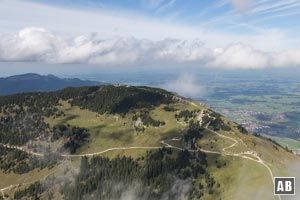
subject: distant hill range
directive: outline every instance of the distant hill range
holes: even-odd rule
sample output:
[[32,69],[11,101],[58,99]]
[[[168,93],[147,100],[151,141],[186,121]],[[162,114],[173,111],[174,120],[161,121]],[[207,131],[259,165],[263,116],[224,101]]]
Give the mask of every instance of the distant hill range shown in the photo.
[[64,79],[57,77],[53,75],[41,75],[33,73],[29,73],[25,74],[18,75],[2,78],[0,78],[0,95],[6,95],[18,93],[32,92],[43,91],[47,92],[48,91],[53,91],[61,89],[68,87],[93,86],[98,85],[105,85],[105,83],[101,82],[82,80],[81,80],[77,78],[68,79]]

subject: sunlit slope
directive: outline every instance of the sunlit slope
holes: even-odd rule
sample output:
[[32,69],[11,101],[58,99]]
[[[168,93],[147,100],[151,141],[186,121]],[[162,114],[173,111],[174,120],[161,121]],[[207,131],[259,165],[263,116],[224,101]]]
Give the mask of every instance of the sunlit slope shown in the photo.
[[[297,196],[287,197],[278,197],[273,194],[273,176],[286,176],[299,177],[300,175],[299,169],[300,165],[300,161],[299,156],[295,156],[290,152],[267,139],[247,134],[242,134],[237,130],[235,130],[236,125],[232,123],[233,132],[218,132],[224,136],[228,136],[238,141],[236,144],[231,139],[227,140],[209,131],[205,132],[203,138],[197,142],[198,144],[205,149],[218,152],[223,150],[223,155],[217,154],[210,154],[210,170],[218,182],[227,183],[221,188],[222,193],[215,196],[208,197],[208,199],[214,199],[221,196],[225,199],[280,199],[297,199]],[[223,166],[225,162],[227,166]]]
[[[31,134],[20,141],[14,142],[15,140],[2,136],[2,144],[18,147],[29,154],[33,152],[45,155],[43,148],[56,154],[66,160],[71,160],[72,168],[79,168],[81,156],[107,156],[111,158],[124,155],[139,159],[144,157],[147,151],[154,151],[162,147],[171,149],[175,152],[186,150],[192,153],[199,151],[206,153],[208,163],[207,170],[215,181],[211,191],[207,188],[198,199],[278,199],[273,193],[273,176],[300,176],[297,168],[300,164],[299,156],[294,155],[270,140],[249,134],[239,125],[228,120],[204,105],[163,90],[145,87],[117,86],[85,87],[84,89],[70,88],[66,90],[52,93],[37,93],[13,96],[3,98],[1,102],[2,110],[0,117],[11,116],[12,120],[16,120],[18,114],[24,112],[24,117],[30,114],[41,115],[39,119],[44,126],[39,127],[42,132]],[[12,197],[14,192],[18,188],[25,188],[26,184],[39,179],[43,181],[44,177],[50,174],[61,174],[65,171],[61,168],[62,161],[58,161],[49,169],[33,169],[21,174],[12,171],[6,174],[0,173],[2,191]],[[196,135],[191,131],[191,124],[197,125],[201,131]],[[203,178],[192,180],[195,187],[202,184]],[[80,138],[83,133],[88,133],[86,137]],[[20,134],[17,130],[12,129],[13,133]],[[34,133],[36,129],[28,129]]]

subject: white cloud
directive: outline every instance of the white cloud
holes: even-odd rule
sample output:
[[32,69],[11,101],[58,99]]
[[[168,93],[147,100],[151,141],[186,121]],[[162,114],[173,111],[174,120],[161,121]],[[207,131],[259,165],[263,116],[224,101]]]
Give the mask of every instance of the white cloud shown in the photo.
[[213,59],[207,63],[207,66],[220,68],[231,69],[256,69],[278,67],[300,67],[300,49],[292,49],[284,51],[278,52],[266,52],[259,50],[255,49],[250,46],[239,43],[237,44],[232,44],[225,48],[214,49],[214,54]]
[[256,69],[259,68],[264,68],[269,66],[269,56],[267,53],[259,51],[254,49],[250,46],[248,46],[241,44],[233,44],[235,45],[231,45],[226,48],[215,49],[214,59],[209,63],[209,65],[214,67],[231,68],[247,68],[245,69],[252,68]]
[[288,67],[286,66],[295,67],[299,67],[300,65],[300,49],[294,49],[292,50],[288,50],[283,52],[277,53],[272,54],[272,56],[270,60],[272,61],[271,64],[271,65],[279,67]]
[[286,0],[284,1],[279,1],[275,2],[271,1],[256,1],[260,3],[261,4],[259,4],[250,10],[249,11],[248,13],[251,14],[258,13],[262,14],[278,12],[283,11],[289,11],[289,9],[298,8],[299,8],[300,3],[299,0]]
[[[11,33],[28,26],[43,27],[56,33],[72,36],[81,35],[86,35],[92,32],[98,32],[103,37],[110,38],[115,36],[126,37],[133,37],[141,39],[145,38],[158,41],[167,38],[179,38],[185,40],[200,38],[207,46],[212,47],[219,45],[224,46],[232,43],[241,42],[245,44],[255,44],[256,48],[267,50],[288,48],[297,45],[297,43],[287,43],[291,39],[290,34],[292,26],[288,30],[271,27],[262,29],[265,31],[249,31],[247,27],[238,27],[243,31],[230,31],[230,25],[227,21],[235,20],[231,16],[220,13],[217,17],[221,19],[217,24],[205,25],[211,18],[183,24],[183,21],[179,19],[180,15],[170,20],[175,12],[177,14],[176,3],[173,5],[174,0],[152,0],[147,3],[146,0],[142,1],[145,6],[149,6],[149,9],[158,10],[166,5],[173,6],[172,13],[169,8],[165,10],[167,14],[162,17],[153,17],[129,10],[107,9],[100,8],[94,9],[82,8],[62,7],[40,3],[33,1],[9,0],[2,0],[0,8],[0,33]],[[294,35],[293,39],[299,40]],[[270,30],[277,30],[276,32]]]
[[294,49],[278,52],[267,52],[256,49],[250,46],[239,43],[217,48],[206,47],[203,42],[196,40],[187,40],[167,39],[156,41],[145,39],[137,39],[133,37],[116,37],[109,39],[102,39],[99,35],[95,34],[88,36],[67,37],[55,34],[43,28],[30,27],[21,30],[17,34],[9,35],[3,35],[0,39],[0,61],[34,61],[50,63],[79,63],[96,64],[99,66],[123,66],[156,65],[162,66],[167,65],[171,66],[173,64],[185,66],[193,65],[220,68],[232,68],[253,69],[271,67],[279,67],[300,66],[300,49]]
[[200,83],[195,75],[186,73],[179,76],[177,80],[171,81],[170,82],[163,85],[162,87],[170,91],[172,91],[184,96],[192,98],[200,98],[206,95],[207,91],[205,87],[201,86]]
[[0,59],[3,61],[26,61],[33,60],[31,61],[43,60],[47,60],[49,53],[53,53],[54,49],[61,48],[56,46],[60,44],[60,42],[64,42],[46,30],[41,28],[30,27],[32,28],[27,28],[22,30],[17,34],[12,36],[2,37],[0,40]]
[[195,41],[191,44],[186,41],[170,39],[155,41],[142,39],[138,39],[131,37],[117,37],[110,39],[101,39],[95,34],[90,36],[66,37],[58,36],[42,28],[29,27],[24,29],[13,35],[7,35],[0,38],[0,61],[39,61],[51,63],[90,63],[102,65],[122,65],[126,66],[130,65],[147,64],[155,62],[165,62],[170,63],[191,62],[205,59],[209,50],[204,47],[202,43]]

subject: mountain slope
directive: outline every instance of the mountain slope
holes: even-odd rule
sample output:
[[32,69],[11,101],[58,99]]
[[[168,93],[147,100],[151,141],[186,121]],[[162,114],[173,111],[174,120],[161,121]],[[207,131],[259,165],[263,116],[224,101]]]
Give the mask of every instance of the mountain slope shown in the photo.
[[52,198],[57,199],[120,199],[124,196],[129,199],[281,199],[273,195],[273,176],[300,176],[297,168],[300,164],[299,158],[271,141],[262,137],[249,134],[239,125],[226,119],[206,106],[161,89],[145,87],[117,86],[69,88],[57,92],[20,94],[0,97],[0,119],[1,165],[0,182],[1,191],[9,198],[28,199],[34,196],[44,199]]
[[53,91],[65,88],[65,87],[69,87],[90,86],[103,84],[103,83],[92,81],[85,81],[78,79],[62,79],[52,75],[43,76],[38,74],[30,73],[28,74],[24,74],[12,76],[4,78],[0,78],[0,95],[5,95],[17,93],[31,92],[40,91]]

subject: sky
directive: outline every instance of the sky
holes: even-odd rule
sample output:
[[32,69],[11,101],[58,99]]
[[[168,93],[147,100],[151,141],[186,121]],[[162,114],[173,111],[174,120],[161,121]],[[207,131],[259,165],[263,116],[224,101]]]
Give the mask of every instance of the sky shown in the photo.
[[[179,66],[185,68],[192,66],[219,69],[255,69],[293,67],[300,67],[300,0],[139,0],[8,0],[1,0],[0,9],[0,69],[9,72],[8,66],[15,64],[22,67],[22,71],[26,71],[28,63],[37,63],[47,72],[53,66],[68,66],[75,65],[90,66],[94,69],[101,68],[154,66],[159,67]],[[11,68],[16,74],[19,67]],[[28,67],[28,72],[33,68]]]

